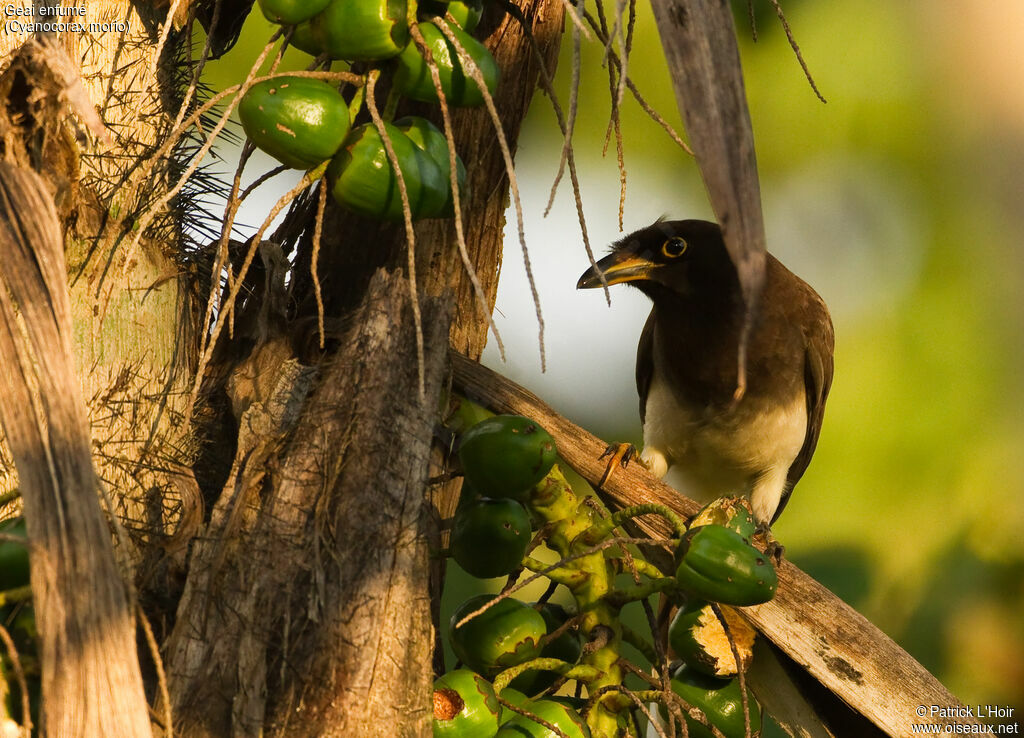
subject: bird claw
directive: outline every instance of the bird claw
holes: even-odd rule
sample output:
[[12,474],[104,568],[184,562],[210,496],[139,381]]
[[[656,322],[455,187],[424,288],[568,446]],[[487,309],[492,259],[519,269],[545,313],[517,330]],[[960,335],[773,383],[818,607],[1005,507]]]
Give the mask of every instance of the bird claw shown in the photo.
[[604,472],[597,486],[600,488],[610,479],[615,469],[619,467],[626,468],[631,461],[635,459],[639,464],[644,465],[643,461],[634,445],[630,443],[616,443],[608,445],[598,460],[610,457]]
[[784,557],[785,550],[785,546],[778,541],[772,534],[768,525],[759,524],[754,535],[763,537],[765,544],[764,553],[773,559],[776,565],[780,565]]

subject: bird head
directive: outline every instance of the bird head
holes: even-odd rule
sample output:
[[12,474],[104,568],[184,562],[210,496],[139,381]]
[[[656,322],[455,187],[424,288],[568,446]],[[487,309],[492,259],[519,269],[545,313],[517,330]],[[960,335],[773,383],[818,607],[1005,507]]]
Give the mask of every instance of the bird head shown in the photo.
[[602,274],[609,285],[628,282],[655,299],[667,292],[680,296],[695,296],[710,292],[726,295],[738,287],[738,281],[718,224],[699,220],[664,221],[660,220],[650,226],[630,234],[614,244],[610,253],[581,275],[577,284],[578,289],[602,287]]

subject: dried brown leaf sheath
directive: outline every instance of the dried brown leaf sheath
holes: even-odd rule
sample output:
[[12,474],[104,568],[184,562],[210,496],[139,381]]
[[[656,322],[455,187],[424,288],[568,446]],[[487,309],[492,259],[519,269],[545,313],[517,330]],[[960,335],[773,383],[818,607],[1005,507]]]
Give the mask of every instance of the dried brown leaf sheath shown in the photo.
[[63,242],[54,205],[42,179],[32,171],[0,162],[0,414],[0,419],[17,468],[31,547],[32,581],[43,656],[44,734],[84,736],[149,736],[151,731],[134,642],[134,617],[114,560],[110,533],[99,503],[99,484],[92,465],[90,433],[72,352],[70,302],[66,285]]

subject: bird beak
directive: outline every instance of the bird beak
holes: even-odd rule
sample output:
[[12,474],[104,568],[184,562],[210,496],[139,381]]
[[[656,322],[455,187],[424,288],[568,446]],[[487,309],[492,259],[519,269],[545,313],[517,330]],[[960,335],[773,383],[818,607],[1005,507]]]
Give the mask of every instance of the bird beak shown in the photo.
[[647,277],[656,264],[629,251],[615,251],[602,259],[581,275],[577,283],[577,289],[583,289],[596,288],[602,286],[601,276],[603,273],[608,285],[643,279]]

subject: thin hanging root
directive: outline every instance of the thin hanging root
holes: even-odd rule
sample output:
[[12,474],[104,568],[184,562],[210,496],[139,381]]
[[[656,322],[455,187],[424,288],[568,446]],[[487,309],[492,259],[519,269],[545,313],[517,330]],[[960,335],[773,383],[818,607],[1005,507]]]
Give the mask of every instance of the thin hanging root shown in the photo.
[[[256,146],[250,141],[246,141],[242,150],[222,224],[221,236],[217,248],[217,258],[211,273],[218,275],[226,262],[230,237],[237,214],[243,202],[260,186],[274,177],[291,169],[286,165],[280,165],[259,176],[239,194],[241,178],[244,169]],[[229,269],[226,282],[229,287],[234,283],[234,274]],[[233,312],[230,316],[229,331],[233,338],[234,318]],[[209,307],[203,324],[208,325],[213,312]],[[215,299],[219,294],[219,290],[210,294]],[[209,306],[214,306],[210,301]]]
[[627,187],[627,171],[625,166],[622,134],[621,127],[618,117],[616,117],[614,129],[615,129],[616,147],[617,163],[620,179],[620,190],[618,220],[618,226],[621,233],[624,229],[624,210]]
[[[620,115],[621,99],[618,91],[624,87],[623,77],[621,70],[627,68],[628,57],[619,66],[607,65],[609,84],[611,107],[602,150],[602,156],[606,155],[613,131],[620,121]],[[603,3],[599,2],[596,5],[601,28],[608,41],[605,47],[606,58],[610,48],[611,36],[608,30],[607,23],[603,8]],[[621,52],[623,46],[620,42],[620,60],[624,56]],[[617,8],[621,7],[617,1]]]
[[[666,651],[666,643],[659,635],[662,631],[664,623],[655,616],[649,600],[643,600],[642,604],[651,632],[655,659],[652,663],[659,680],[652,679],[648,682],[662,690],[671,690],[671,674],[669,670],[669,661]],[[662,613],[667,616],[669,611],[663,608]]]
[[[579,613],[569,618],[554,630],[550,631],[543,636],[540,642],[542,647],[558,639],[569,630],[577,627],[583,619],[583,614]],[[552,581],[545,591],[546,597],[538,598],[536,604],[546,604],[557,589],[559,585]]]
[[561,0],[562,3],[573,24],[583,35],[588,41],[592,40],[590,33],[586,28],[576,8],[571,0]]
[[814,80],[804,59],[786,18],[779,4],[778,0],[770,0],[782,24],[790,45],[795,54],[809,84],[816,95],[821,102],[827,103],[827,101],[820,92]]
[[[279,67],[283,60],[283,56],[287,48],[287,43],[282,43],[281,47],[277,52],[268,71],[270,75],[276,74]],[[291,29],[286,39],[288,39],[295,30]]]
[[628,62],[631,55],[636,19],[636,0],[629,0],[629,13],[627,21],[625,38],[620,38],[622,44],[620,52],[622,66],[620,75],[617,99],[616,100],[617,106],[621,107],[622,101],[624,100],[626,87],[625,80],[628,79]]
[[[560,130],[565,135],[567,128],[565,117],[550,75],[546,67],[544,58],[521,13],[513,15],[524,28],[538,66],[541,85],[550,102],[555,113]],[[585,250],[591,267],[596,267],[596,261],[590,241],[587,229],[578,177],[575,165],[574,148],[570,145],[567,154],[567,159],[581,233]],[[606,301],[610,306],[610,294],[606,278],[603,273],[599,272]]]
[[318,275],[318,260],[321,242],[322,227],[326,204],[328,184],[326,178],[322,178],[320,182],[320,188],[312,242],[311,264],[310,268],[317,308],[319,345],[320,351],[325,348],[324,306],[322,298],[321,287]]
[[[601,63],[603,67],[607,62],[613,41],[619,36],[624,8],[622,0],[615,0],[616,9],[615,20],[610,32],[607,27],[604,27],[605,35],[604,45]],[[599,14],[603,15],[603,2],[599,0],[596,4],[598,9]]]
[[274,177],[291,169],[289,166],[282,164],[268,171],[261,175],[243,190],[239,199],[244,201],[255,190],[260,186]]
[[[614,123],[618,115],[618,107],[616,103],[615,89],[619,87],[617,71],[621,69],[621,66],[607,65],[611,102],[611,110],[602,150],[602,156],[606,155]],[[603,1],[599,0],[596,3],[597,17],[600,24],[601,32],[606,40],[605,44],[606,54],[610,43],[610,36],[608,32],[607,21],[604,11]]]
[[617,691],[627,696],[632,701],[648,720],[648,725],[654,729],[660,738],[668,738],[663,728],[655,718],[653,714],[639,697],[631,690],[621,685]]
[[[624,208],[627,189],[627,174],[625,166],[620,112],[626,77],[622,73],[616,74],[616,67],[608,64],[609,87],[611,102],[611,108],[609,122],[606,132],[602,155],[606,155],[611,136],[614,131],[616,144],[616,158],[620,181],[618,220],[619,231],[624,231]],[[635,2],[631,0],[630,7],[631,14],[627,28],[627,37],[621,45],[621,55],[623,62],[620,69],[626,69],[631,45],[635,16]],[[607,34],[607,26],[602,4],[597,2],[598,17],[603,31]]]
[[604,39],[604,54],[602,60],[603,67],[612,53],[612,41],[618,41],[619,47],[618,82],[617,87],[614,93],[613,104],[616,109],[620,108],[624,97],[628,75],[628,62],[632,47],[632,41],[635,24],[636,14],[635,0],[630,0],[628,8],[629,13],[624,34],[622,30],[623,26],[622,19],[627,7],[624,0],[616,0],[616,10],[615,23],[609,32],[601,2],[597,2],[597,10]]
[[613,546],[667,543],[671,543],[673,539],[664,539],[617,537],[607,539],[573,555],[566,557],[520,581],[474,611],[468,614],[453,627],[458,628],[487,611],[501,600],[506,598],[540,578],[545,577],[555,570],[567,564],[594,554]]
[[9,659],[11,668],[15,675],[21,694],[22,721],[22,735],[28,736],[32,734],[29,694],[24,673],[16,646],[7,629],[0,625],[0,639],[3,643]]
[[229,313],[232,309],[244,283],[245,278],[265,233],[279,213],[302,192],[321,178],[326,168],[326,162],[307,172],[296,186],[277,201],[251,240],[248,251],[225,301],[218,319],[209,334],[209,338],[205,342],[196,371],[192,390],[186,407],[183,414],[188,418],[191,414],[198,396],[204,374]]
[[753,0],[747,0],[748,15],[753,42],[757,42],[757,31],[756,18],[753,4]]
[[424,342],[416,279],[415,250],[415,234],[412,222],[412,216],[408,192],[400,164],[377,107],[375,97],[375,86],[380,74],[380,70],[372,70],[367,77],[365,103],[374,124],[383,142],[391,166],[397,180],[402,203],[407,241],[407,278],[414,320],[417,354],[418,386],[421,401],[425,401],[425,369]]
[[615,129],[617,164],[620,177],[620,193],[618,218],[619,230],[623,232],[624,211],[627,188],[627,173],[624,158],[624,149],[619,111],[623,102],[628,78],[628,63],[631,53],[634,35],[636,16],[636,0],[629,0],[629,14],[625,38],[622,43],[621,54],[622,63],[615,100],[616,113],[615,120]]
[[[632,80],[626,75],[625,84],[646,114],[666,131],[673,141],[690,155],[694,155],[690,148],[659,113],[650,106],[642,96]],[[598,40],[604,42],[607,38],[600,30],[597,21],[585,10],[584,15],[587,21],[594,30],[598,36]],[[621,71],[621,63],[616,53],[612,52],[609,57],[612,63]]]
[[[242,174],[256,146],[247,140],[242,148],[233,181],[231,191],[228,197],[222,224],[221,236],[217,245],[216,256],[210,272],[211,276],[210,292],[204,317],[201,326],[210,326],[215,308],[219,307],[222,294],[218,278],[228,259],[228,244],[238,210],[244,197],[239,197]],[[206,350],[209,334],[204,330],[200,345],[200,354]],[[226,284],[233,285],[230,269]]]
[[718,730],[711,726],[706,714],[701,709],[691,705],[669,688],[661,689],[661,694],[665,701],[665,706],[673,720],[677,720],[682,728],[687,731],[685,716],[702,726],[710,733]]
[[[613,98],[613,104],[616,111],[620,110],[625,96],[626,84],[628,77],[629,59],[631,55],[636,16],[636,0],[630,0],[628,8],[629,14],[627,21],[625,34],[620,33],[618,37],[620,48],[620,66],[618,76],[618,81]],[[625,6],[622,0],[617,0],[617,11],[619,15],[617,22],[621,30],[621,15],[624,11]]]
[[710,602],[711,608],[726,634],[734,660],[740,685],[740,690],[742,702],[745,728],[745,735],[750,737],[752,727],[750,718],[749,701],[746,687],[745,672],[729,625],[718,603]]
[[500,704],[509,711],[525,717],[543,727],[559,738],[569,738],[566,733],[557,726],[547,721],[523,707],[511,703],[498,696],[497,698]]
[[[171,126],[172,131],[179,127],[196,93],[201,75],[209,56],[211,45],[211,40],[210,36],[214,33],[219,22],[223,0],[216,0],[213,10],[208,35],[199,59],[194,65],[191,80],[182,101],[180,109]],[[190,8],[188,26],[185,33],[190,38],[195,15]],[[189,45],[189,60],[191,63],[191,45]]]
[[173,20],[179,7],[181,0],[172,0],[168,10],[165,22],[162,24],[159,38],[155,48],[155,52],[152,56],[151,67],[150,72],[152,76],[156,76],[157,67],[164,47],[169,36],[170,29],[173,24]]
[[634,664],[625,660],[621,660],[621,665],[624,670],[637,677],[641,680],[646,682],[653,687],[658,688],[661,683],[649,674],[642,670]]
[[[590,241],[584,214],[580,187],[573,152],[570,151],[568,160],[571,182],[573,189],[575,204],[585,250],[591,266],[597,266]],[[607,304],[610,305],[610,294],[606,278],[603,272],[599,272]]]
[[166,674],[158,645],[150,625],[141,606],[137,604],[137,619],[143,631],[155,668],[163,711],[162,717],[164,722],[163,731],[163,738],[173,738],[173,728],[170,696],[167,683]]
[[[218,258],[214,273],[218,274],[225,263],[228,255],[228,246],[236,217],[243,202],[260,186],[275,176],[289,170],[289,166],[281,165],[261,175],[255,180],[238,195],[242,173],[247,162],[256,148],[252,141],[246,141],[241,154],[224,218],[220,241],[217,248]],[[234,283],[234,275],[229,269],[227,275],[227,283],[229,287]],[[230,316],[230,334],[233,338],[234,318],[233,311]]]
[[[255,149],[255,144],[247,140],[243,146],[225,210],[222,226],[221,236],[217,244],[215,265],[211,270],[211,276],[215,275],[219,276],[226,266],[225,286],[229,289],[234,285],[234,276],[229,263],[229,242],[237,214],[246,195],[239,196],[242,175],[247,164]],[[214,278],[211,282],[211,292],[207,310],[203,325],[208,327],[212,318],[214,303],[219,304],[222,293],[218,279]],[[234,328],[233,311],[225,316],[229,321],[229,330],[232,337]],[[205,351],[208,334],[204,333],[202,347]]]
[[524,265],[536,311],[538,326],[538,338],[542,373],[546,369],[546,354],[544,342],[544,324],[539,297],[530,262],[524,231],[522,209],[518,185],[514,170],[514,165],[506,137],[494,102],[479,68],[447,24],[443,23],[437,26],[456,50],[463,68],[475,82],[480,90],[493,123],[500,148],[504,158],[516,212],[518,233],[524,260]]
[[453,205],[457,244],[463,265],[469,277],[482,312],[486,316],[490,328],[495,338],[501,360],[506,361],[504,345],[476,271],[469,257],[464,235],[463,218],[461,208],[461,193],[458,185],[456,151],[450,114],[445,94],[440,82],[439,70],[417,24],[413,23],[409,25],[412,37],[428,66],[435,89],[437,93],[442,114],[444,130],[449,154],[449,176],[453,200]]
[[664,129],[671,139],[690,156],[694,156],[694,152],[691,148],[672,127],[641,95],[632,80],[627,77],[626,82],[627,87],[633,95],[635,100],[649,117]]
[[[562,126],[563,138],[563,144],[560,156],[558,169],[550,190],[548,202],[544,212],[544,217],[548,216],[552,207],[559,184],[562,178],[569,155],[572,149],[572,141],[575,123],[578,112],[578,103],[581,74],[581,33],[574,25],[572,33],[573,47],[568,120]],[[579,0],[581,5],[584,0]]]

